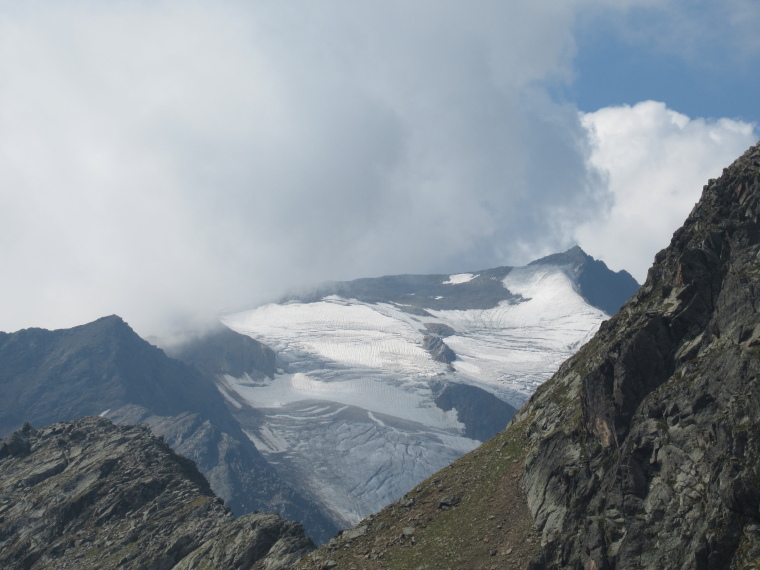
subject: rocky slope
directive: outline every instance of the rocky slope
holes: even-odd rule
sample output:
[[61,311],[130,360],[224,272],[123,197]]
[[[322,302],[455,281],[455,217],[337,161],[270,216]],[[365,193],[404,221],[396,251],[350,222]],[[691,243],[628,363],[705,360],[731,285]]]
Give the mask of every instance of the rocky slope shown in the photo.
[[760,277],[760,144],[749,150],[717,179],[709,181],[700,200],[667,249],[659,253],[643,287],[620,311],[528,401],[503,433],[413,489],[407,496],[309,556],[299,567],[370,568],[573,568],[598,570],[616,568],[757,568],[760,564]]
[[248,514],[235,520],[192,463],[172,451],[162,440],[152,436],[146,427],[116,426],[104,418],[90,417],[67,423],[59,423],[36,431],[29,423],[0,442],[0,566],[9,569],[120,568],[183,569],[206,568],[286,568],[314,547],[304,534],[301,526],[269,514]]
[[[27,421],[37,426],[91,415],[103,415],[121,424],[145,423],[178,452],[193,460],[208,478],[214,490],[237,515],[255,510],[274,511],[289,519],[301,521],[315,540],[322,542],[337,531],[337,527],[314,506],[283,482],[242,431],[216,387],[214,377],[168,356],[161,350],[143,340],[118,316],[109,316],[85,325],[64,330],[27,329],[10,334],[0,333],[0,436],[6,435]],[[254,372],[255,365],[264,364],[273,356],[252,339],[228,331],[220,335],[213,335],[206,343],[198,341],[193,352],[199,365],[229,366],[231,371]]]

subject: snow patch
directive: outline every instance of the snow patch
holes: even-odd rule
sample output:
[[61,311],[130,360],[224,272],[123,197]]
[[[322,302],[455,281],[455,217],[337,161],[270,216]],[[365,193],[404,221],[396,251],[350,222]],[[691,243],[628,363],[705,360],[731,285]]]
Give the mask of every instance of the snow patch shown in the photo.
[[454,285],[466,283],[479,276],[469,273],[464,273],[462,274],[450,275],[448,280],[443,282],[444,285],[449,284]]

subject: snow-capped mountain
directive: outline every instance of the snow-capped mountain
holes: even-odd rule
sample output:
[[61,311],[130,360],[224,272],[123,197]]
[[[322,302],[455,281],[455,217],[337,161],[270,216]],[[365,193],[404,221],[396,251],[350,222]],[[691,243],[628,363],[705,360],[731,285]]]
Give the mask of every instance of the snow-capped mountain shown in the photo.
[[404,494],[412,486],[504,428],[516,408],[598,329],[599,325],[637,289],[637,283],[626,272],[614,273],[577,248],[516,268],[505,267],[455,275],[405,275],[327,284],[307,296],[294,297],[223,318],[230,329],[250,336],[275,350],[278,369],[273,378],[225,375],[219,376],[219,386],[246,434],[288,483],[325,507],[337,523],[348,526]]

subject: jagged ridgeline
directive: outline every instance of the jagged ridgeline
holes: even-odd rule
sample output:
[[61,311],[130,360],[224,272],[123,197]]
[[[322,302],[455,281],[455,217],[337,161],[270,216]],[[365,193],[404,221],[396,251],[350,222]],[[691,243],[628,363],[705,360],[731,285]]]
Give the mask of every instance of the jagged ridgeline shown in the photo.
[[315,547],[300,525],[274,515],[253,513],[234,519],[192,462],[174,453],[169,446],[143,426],[116,426],[104,418],[89,417],[36,430],[28,424],[0,442],[0,567],[7,569],[131,569],[256,568],[273,570],[287,567]]
[[676,231],[668,248],[658,253],[644,285],[620,311],[528,401],[504,432],[416,487],[400,500],[301,561],[302,568],[569,568],[602,570],[616,568],[740,569],[760,567],[760,225],[760,144],[747,151],[716,180],[710,180],[684,226]]

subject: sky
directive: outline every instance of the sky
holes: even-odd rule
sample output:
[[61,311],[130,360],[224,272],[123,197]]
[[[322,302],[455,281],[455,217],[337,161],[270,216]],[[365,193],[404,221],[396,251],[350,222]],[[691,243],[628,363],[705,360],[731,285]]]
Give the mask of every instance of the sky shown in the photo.
[[317,282],[404,273],[458,273],[502,265],[519,265],[577,244],[615,270],[627,270],[642,283],[657,251],[665,247],[698,199],[703,185],[759,139],[760,4],[755,0],[467,0],[368,0],[210,1],[0,0],[0,329],[9,332],[28,327],[65,328],[117,313],[144,336],[167,336],[204,327],[222,312],[245,309]]

